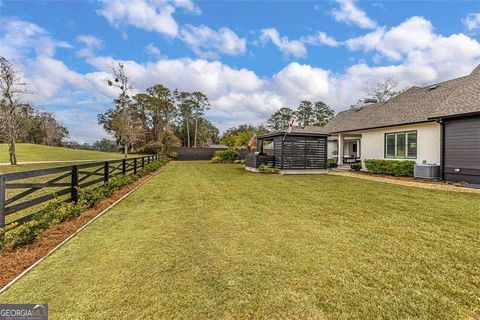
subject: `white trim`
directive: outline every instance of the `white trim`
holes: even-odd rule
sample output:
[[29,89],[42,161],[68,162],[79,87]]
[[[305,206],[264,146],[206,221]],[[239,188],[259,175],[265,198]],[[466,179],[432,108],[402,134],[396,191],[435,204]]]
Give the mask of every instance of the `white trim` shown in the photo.
[[159,169],[157,172],[149,177],[127,193],[120,198],[89,221],[84,225],[55,247],[44,256],[38,260],[12,280],[2,288],[0,290],[0,294],[4,293],[8,289],[24,276],[28,273],[36,266],[45,259],[52,254],[80,232],[97,219],[103,215],[132,193],[140,187],[158,174],[160,171]]

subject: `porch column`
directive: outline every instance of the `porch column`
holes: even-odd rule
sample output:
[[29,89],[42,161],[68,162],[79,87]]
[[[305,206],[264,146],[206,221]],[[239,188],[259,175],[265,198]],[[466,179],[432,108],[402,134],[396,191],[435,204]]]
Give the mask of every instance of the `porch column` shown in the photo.
[[342,134],[338,134],[338,165],[343,165],[344,147],[344,137]]
[[361,158],[361,137],[357,142],[357,157],[360,158]]

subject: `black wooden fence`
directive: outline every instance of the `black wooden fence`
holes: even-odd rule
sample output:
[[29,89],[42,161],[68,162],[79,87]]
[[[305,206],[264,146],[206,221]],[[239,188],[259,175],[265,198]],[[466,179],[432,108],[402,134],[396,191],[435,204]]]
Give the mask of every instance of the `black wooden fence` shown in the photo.
[[[31,220],[37,211],[33,210],[27,214],[16,217],[18,212],[31,208],[58,197],[65,196],[65,201],[73,202],[77,202],[79,198],[79,189],[84,188],[98,184],[106,184],[110,178],[121,175],[135,174],[150,162],[161,159],[160,156],[153,155],[109,161],[98,162],[20,172],[9,173],[0,175],[0,228],[16,223],[20,225]],[[9,196],[6,191],[10,189],[27,189]],[[41,182],[36,181],[20,182],[23,180],[31,178],[37,179],[44,178]],[[52,191],[38,196],[40,190],[45,190],[47,189]],[[6,217],[15,214],[15,218],[6,222]]]

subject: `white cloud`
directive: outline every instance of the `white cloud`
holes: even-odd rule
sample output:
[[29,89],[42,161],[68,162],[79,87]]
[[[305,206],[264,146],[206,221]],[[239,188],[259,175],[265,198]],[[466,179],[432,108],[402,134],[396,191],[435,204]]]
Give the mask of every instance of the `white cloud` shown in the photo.
[[200,56],[207,57],[217,57],[217,52],[223,53],[229,55],[237,55],[244,54],[246,50],[246,42],[245,38],[239,38],[235,32],[227,28],[221,28],[217,31],[203,25],[199,26],[187,25],[181,28],[180,35],[181,39]]
[[78,51],[77,50],[77,55],[80,57],[89,57],[93,55],[95,51],[102,48],[103,46],[103,41],[100,39],[94,36],[90,35],[79,35],[81,36],[77,36],[76,41],[82,44],[84,47]]
[[265,43],[270,41],[286,56],[290,56],[298,58],[305,58],[307,54],[306,44],[314,46],[319,46],[323,45],[333,47],[337,47],[342,44],[331,37],[324,32],[318,30],[315,34],[299,38],[298,40],[291,40],[286,36],[281,36],[278,31],[274,28],[266,28],[268,29],[263,29],[259,38],[260,42],[265,44]]
[[377,27],[377,23],[373,20],[362,10],[356,6],[356,0],[337,0],[340,6],[340,8],[332,10],[332,14],[335,20],[360,27],[366,29],[373,29]]
[[468,31],[479,31],[480,29],[480,13],[470,13],[462,20],[466,27]]
[[179,27],[173,15],[177,7],[181,6],[185,9],[195,10],[193,6],[188,4],[190,1],[147,0],[117,0],[113,1],[107,0],[99,0],[101,8],[96,12],[103,16],[115,27],[123,27],[129,25],[142,29],[150,31],[155,31],[164,35],[173,37],[177,36]]
[[302,41],[308,44],[313,45],[324,45],[332,47],[337,47],[341,44],[333,38],[328,35],[324,32],[318,31],[316,34],[312,35],[302,38]]
[[298,103],[299,100],[308,99],[306,100],[325,99],[330,92],[330,84],[329,73],[325,70],[307,65],[294,62],[288,65],[272,77],[272,85],[275,91],[279,93],[289,101]]
[[149,43],[145,48],[145,53],[149,56],[155,57],[159,57],[161,56],[161,52],[159,48],[152,43]]
[[194,14],[201,14],[201,9],[190,0],[100,0],[101,8],[97,12],[108,20],[114,27],[123,27],[131,25],[137,28],[149,31],[155,31],[164,35],[182,40],[198,55],[202,57],[216,58],[219,53],[230,55],[235,55],[244,54],[246,50],[246,42],[245,38],[240,38],[235,32],[228,28],[224,27],[217,30],[214,30],[205,25],[195,26],[191,25],[179,26],[173,15],[178,7]]
[[201,14],[201,9],[191,0],[173,0],[173,3],[176,7],[185,9],[185,10],[195,14]]
[[351,50],[362,50],[366,52],[373,51],[390,60],[398,62],[403,61],[414,64],[429,64],[452,63],[456,61],[474,60],[480,58],[480,43],[476,40],[469,37],[463,34],[455,34],[448,36],[444,36],[436,33],[430,21],[422,17],[411,17],[399,25],[390,29],[380,28],[365,35],[345,41],[347,47]]
[[279,32],[274,28],[269,28],[261,30],[260,41],[263,43],[270,41],[284,54],[287,56],[300,57],[306,57],[307,53],[307,50],[303,42],[299,40],[289,40],[289,38],[285,36],[280,36]]
[[53,56],[57,48],[71,48],[72,46],[66,42],[54,40],[46,30],[33,23],[21,20],[16,18],[0,17],[0,55],[10,59],[22,59],[34,54],[44,56]]

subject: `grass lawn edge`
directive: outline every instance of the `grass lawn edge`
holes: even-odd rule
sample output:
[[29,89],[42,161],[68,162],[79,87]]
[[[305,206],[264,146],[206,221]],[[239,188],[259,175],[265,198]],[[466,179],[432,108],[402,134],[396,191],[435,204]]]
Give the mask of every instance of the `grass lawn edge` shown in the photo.
[[[138,189],[143,185],[162,171],[164,167],[168,166],[168,163],[154,173],[147,176],[143,179],[138,180],[137,184],[134,183],[131,187],[134,187],[129,190],[129,186],[126,186],[123,190],[121,189],[117,192],[121,194],[126,188],[128,192],[124,194],[119,198],[98,213],[93,215],[86,223],[82,225],[72,233],[51,249],[44,255],[37,260],[32,264],[17,275],[14,278],[4,285],[1,283],[0,284],[4,286],[0,289],[0,294],[4,293],[7,290],[39,264],[45,259],[59,249],[93,222],[108,212],[118,204],[132,193]],[[95,211],[95,208],[92,208],[86,211]],[[34,242],[41,241],[41,239],[38,239]],[[108,198],[104,200],[106,202],[110,199]],[[86,213],[85,211],[82,215]]]

